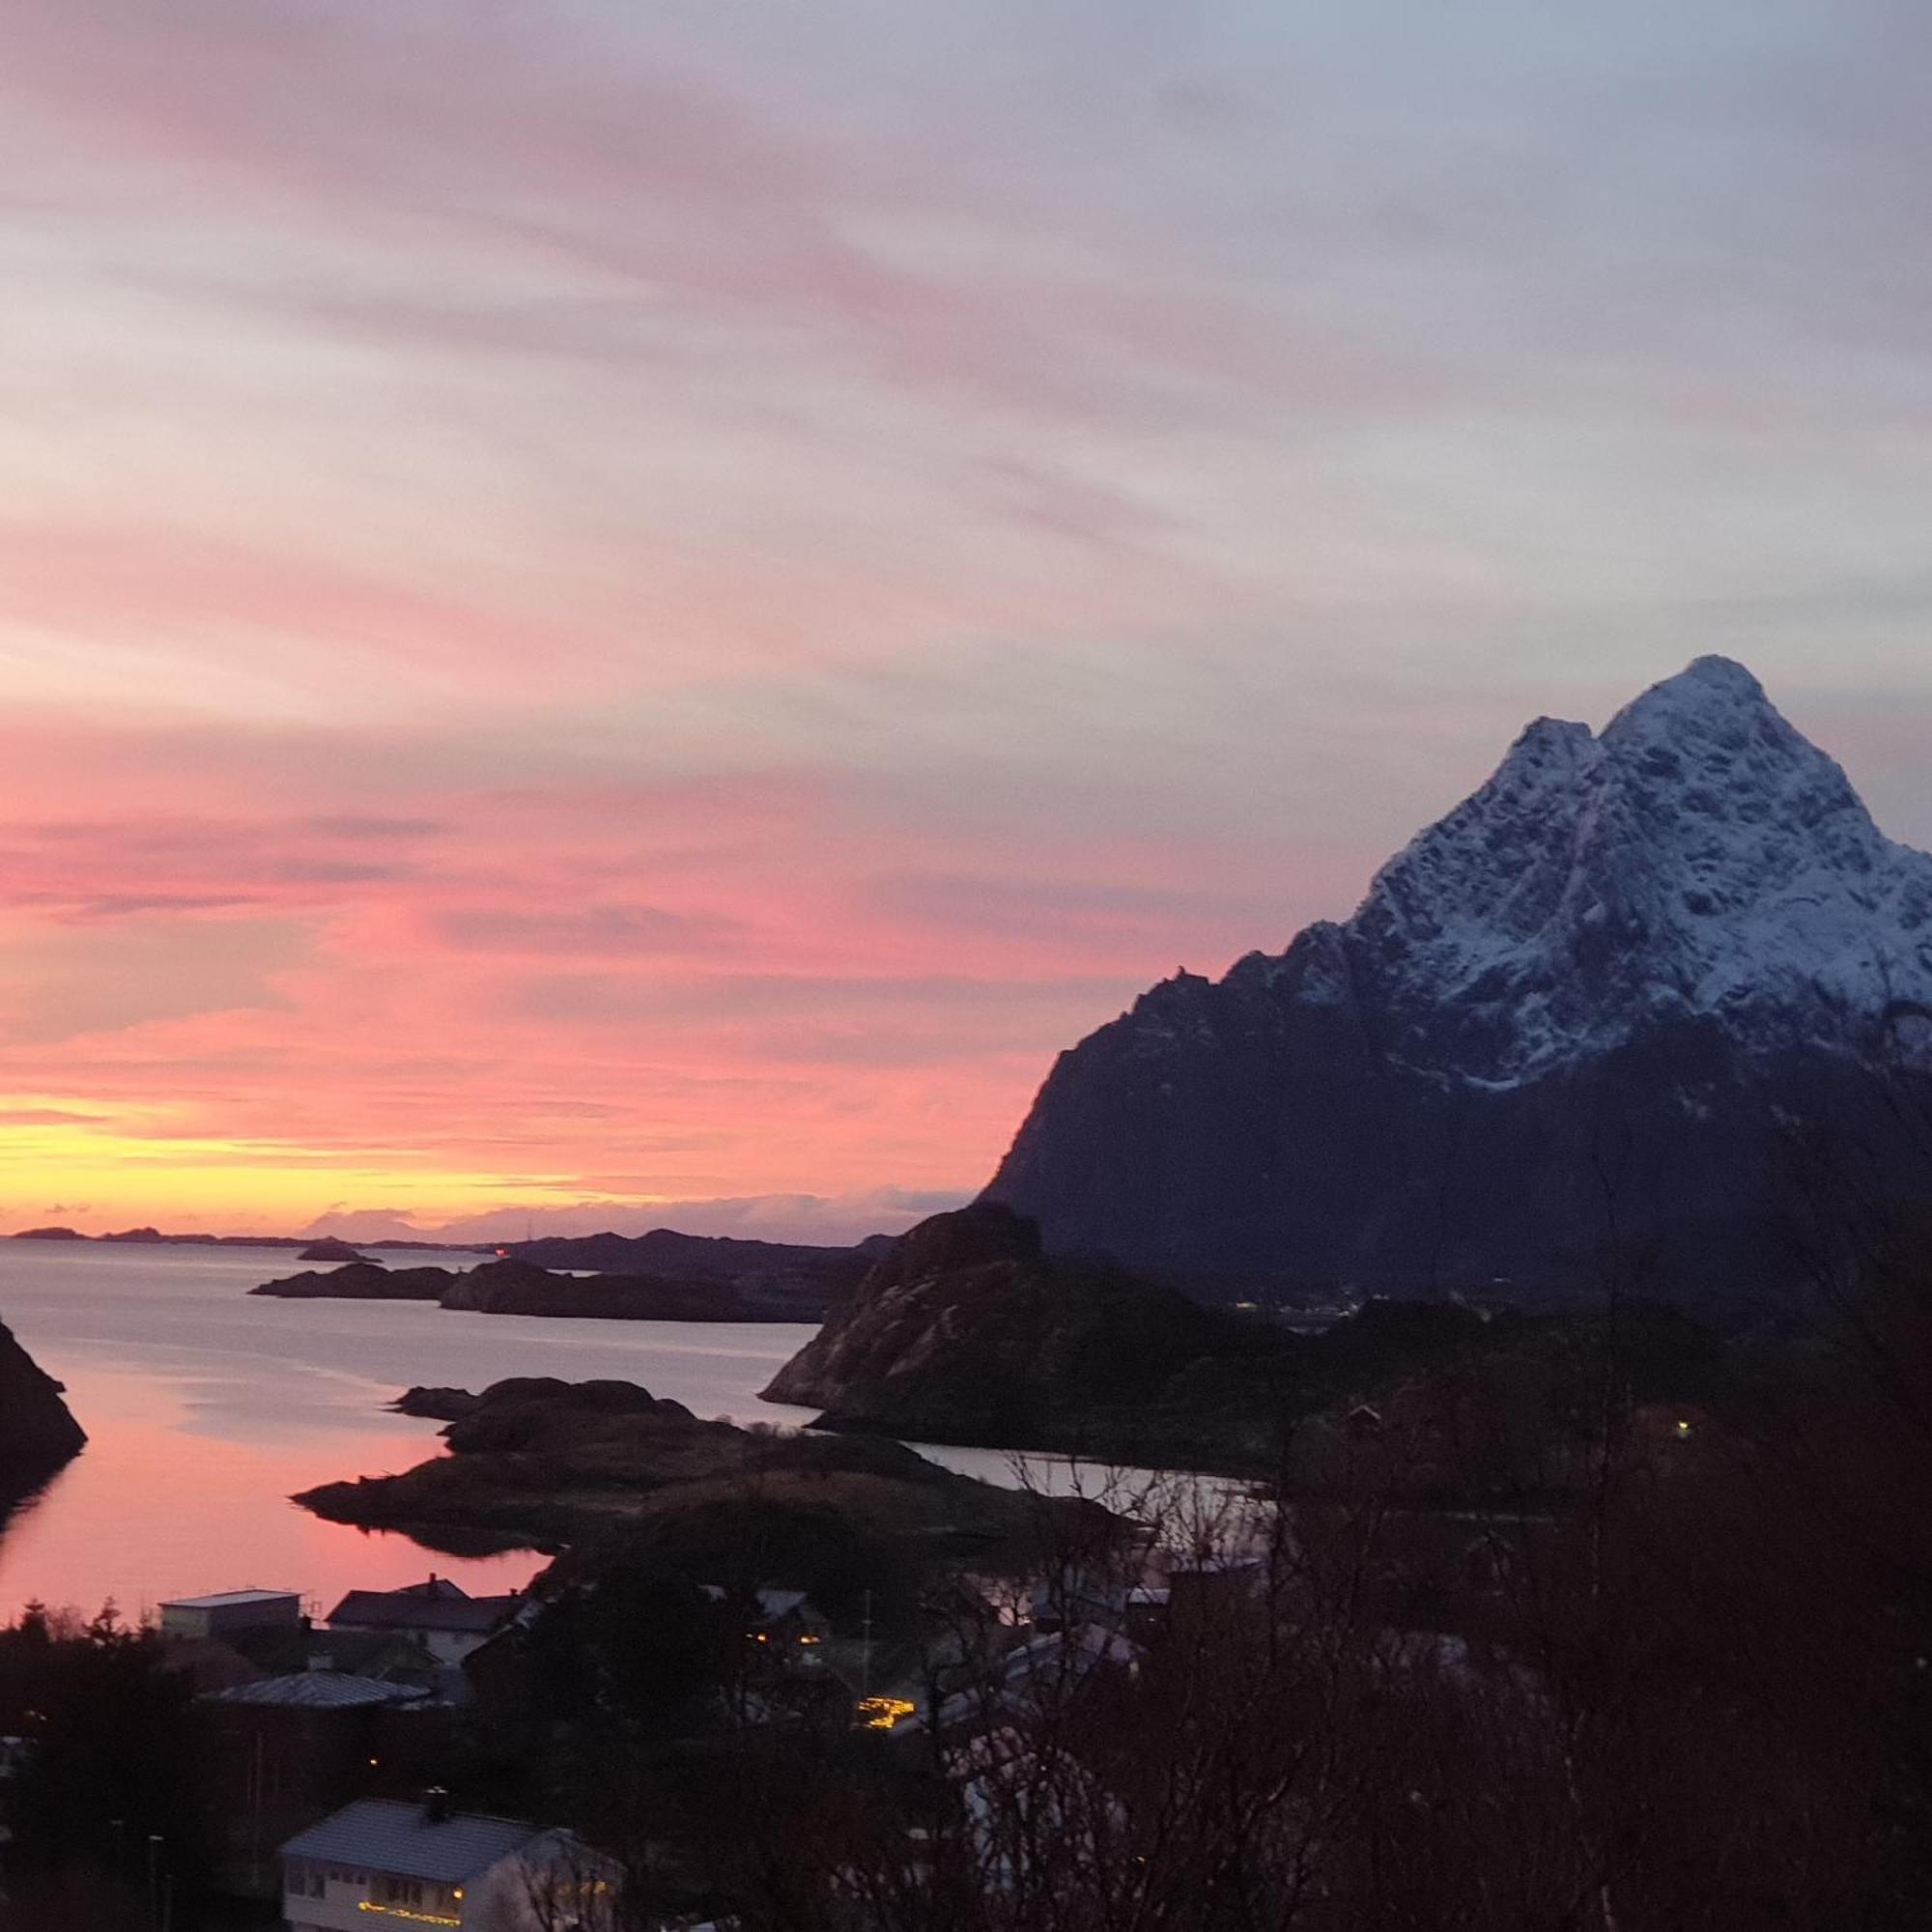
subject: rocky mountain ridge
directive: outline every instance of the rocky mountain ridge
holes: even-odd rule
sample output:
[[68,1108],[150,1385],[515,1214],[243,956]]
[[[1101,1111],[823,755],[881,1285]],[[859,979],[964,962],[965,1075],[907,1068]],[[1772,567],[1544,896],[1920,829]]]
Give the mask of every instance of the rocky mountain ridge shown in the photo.
[[1776,1211],[1782,1143],[1793,1119],[1861,1130],[1873,1119],[1872,1068],[1921,1079],[1932,1027],[1932,859],[1884,837],[1836,763],[1794,730],[1743,666],[1707,657],[1634,700],[1603,731],[1545,719],[1526,729],[1490,781],[1384,866],[1350,921],[1307,927],[1281,955],[1248,954],[1217,983],[1189,974],[1163,982],[1059,1060],[985,1195],[1038,1219],[1055,1250],[1101,1249],[1136,1264],[1408,1291],[1505,1279],[1518,1291],[1586,1287],[1610,1265],[1641,1265],[1660,1290],[1692,1301],[1747,1292],[1789,1262]]

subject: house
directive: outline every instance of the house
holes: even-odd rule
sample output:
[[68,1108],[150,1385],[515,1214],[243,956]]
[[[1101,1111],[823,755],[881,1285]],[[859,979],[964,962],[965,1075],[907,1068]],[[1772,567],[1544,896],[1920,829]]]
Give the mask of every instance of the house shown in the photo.
[[390,1591],[351,1590],[326,1618],[331,1632],[359,1631],[408,1634],[416,1638],[440,1666],[455,1667],[523,1608],[526,1600],[519,1594],[472,1598],[457,1584],[433,1575],[425,1582]]
[[[822,1646],[831,1634],[831,1624],[813,1605],[804,1591],[760,1586],[752,1593],[746,1614],[746,1634],[751,1641],[767,1647],[776,1659],[812,1666],[822,1662]],[[728,1594],[721,1584],[700,1585],[704,1595],[715,1603],[725,1603]]]
[[1097,1867],[1116,1859],[1129,1823],[1126,1809],[1069,1750],[1035,1739],[1021,1729],[1004,1727],[980,1735],[948,1755],[947,1771],[958,1786],[979,1883],[986,1894],[1064,1886],[1069,1904],[1080,1891],[1093,1892]]
[[244,1896],[270,1896],[280,1886],[274,1849],[280,1840],[369,1789],[375,1777],[430,1776],[448,1757],[453,1714],[421,1688],[318,1669],[236,1684],[203,1696],[219,1875],[225,1888]]
[[760,1587],[754,1594],[748,1633],[754,1642],[768,1646],[788,1661],[813,1666],[823,1662],[822,1646],[831,1633],[831,1626],[803,1591]]
[[488,1932],[608,1931],[615,1925],[616,1868],[569,1833],[523,1821],[452,1811],[442,1792],[432,1789],[419,1804],[371,1799],[350,1804],[282,1844],[283,1914],[289,1932],[364,1932],[384,1925],[488,1928]]
[[942,1700],[928,1721],[943,1736],[984,1731],[993,1726],[1033,1721],[1055,1711],[1083,1685],[1111,1671],[1133,1675],[1140,1667],[1142,1649],[1122,1632],[1097,1625],[1082,1625],[1031,1637],[993,1662],[975,1678],[969,1677]]
[[[318,1630],[295,1592],[254,1588],[168,1601],[160,1605],[160,1629],[171,1667],[188,1676],[198,1690],[213,1691],[309,1669],[447,1689],[447,1667],[415,1634],[405,1628]],[[458,1589],[433,1578],[439,1589]]]
[[443,1670],[420,1636],[409,1631],[303,1629],[300,1645],[272,1645],[265,1633],[244,1634],[232,1641],[233,1647],[272,1676],[305,1669],[324,1671],[431,1688],[437,1685]]
[[1118,1625],[1123,1614],[1128,1593],[1128,1584],[1116,1576],[1090,1572],[1082,1566],[1070,1566],[1035,1580],[1031,1588],[1027,1620],[1040,1634],[1050,1634],[1087,1624]]
[[164,1638],[169,1667],[187,1675],[198,1690],[211,1691],[305,1671],[327,1672],[411,1685],[424,1691],[446,1686],[450,1671],[439,1663],[419,1638],[407,1632],[320,1630],[304,1618],[298,1625],[263,1625],[205,1638],[174,1636]]
[[298,1630],[303,1621],[299,1594],[290,1591],[255,1588],[246,1589],[164,1602],[159,1605],[161,1634],[165,1637],[186,1639],[227,1638],[239,1633],[271,1629]]

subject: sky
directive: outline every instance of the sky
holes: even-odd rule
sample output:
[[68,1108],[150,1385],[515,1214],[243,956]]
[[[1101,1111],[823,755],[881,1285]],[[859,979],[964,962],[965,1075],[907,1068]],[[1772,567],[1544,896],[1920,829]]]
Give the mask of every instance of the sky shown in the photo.
[[1932,249],[1926,235],[1932,12],[1915,0],[1390,4],[797,0],[0,0],[0,1224],[489,1234],[656,1225],[834,1239],[904,1225],[986,1180],[1054,1057],[1177,966],[1210,972],[1354,904],[1378,863],[1478,782],[1533,715],[1604,719],[1637,689],[1712,649],[1747,660],[1795,722],[1840,756],[1892,835],[1932,845],[1921,764],[1932,705]]

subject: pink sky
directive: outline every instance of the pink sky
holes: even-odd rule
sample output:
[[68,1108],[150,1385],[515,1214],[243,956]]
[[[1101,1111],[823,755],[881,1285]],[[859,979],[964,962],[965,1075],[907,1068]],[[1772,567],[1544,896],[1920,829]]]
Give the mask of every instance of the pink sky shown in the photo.
[[1623,11],[1259,4],[916,7],[286,0],[11,0],[0,101],[0,1225],[686,1226],[844,1236],[906,1221],[984,1182],[1053,1056],[1179,963],[1208,972],[1353,904],[1375,863],[1477,781],[1530,715],[1590,718],[1705,649],[1746,657],[1801,724],[1840,754],[1895,835],[1932,843],[1920,771],[1931,691],[1932,400],[1920,13],[1874,0]]

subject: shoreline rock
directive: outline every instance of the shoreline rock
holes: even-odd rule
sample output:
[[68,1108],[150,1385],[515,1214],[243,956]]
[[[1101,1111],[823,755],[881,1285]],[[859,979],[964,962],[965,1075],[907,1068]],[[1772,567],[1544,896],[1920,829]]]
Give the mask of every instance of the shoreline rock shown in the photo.
[[89,1439],[65,1402],[65,1386],[42,1369],[5,1324],[0,1322],[0,1492],[13,1500],[32,1490],[76,1456]]

